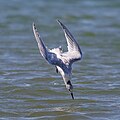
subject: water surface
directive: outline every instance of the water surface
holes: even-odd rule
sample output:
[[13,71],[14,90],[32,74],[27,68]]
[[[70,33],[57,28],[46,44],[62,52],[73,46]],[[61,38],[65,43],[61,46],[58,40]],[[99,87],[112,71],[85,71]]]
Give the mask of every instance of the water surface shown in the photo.
[[[53,0],[49,1],[39,0],[32,1],[26,0],[22,1],[18,0],[12,0],[8,1],[2,0],[0,2],[0,119],[26,119],[37,120],[41,119],[46,120],[91,120],[120,120],[120,14],[120,0],[99,0],[75,0],[77,1],[69,0],[70,1],[65,0],[57,1]],[[72,100],[71,97],[65,87],[61,76],[55,72],[55,68],[45,62],[39,53],[35,39],[32,32],[32,23],[35,22],[44,41],[49,48],[57,47],[60,45],[66,50],[65,38],[61,29],[55,19],[60,19],[68,27],[75,37],[80,45],[83,52],[83,58],[81,62],[78,62],[73,65],[73,76],[72,81],[74,88],[74,92],[75,100]]]

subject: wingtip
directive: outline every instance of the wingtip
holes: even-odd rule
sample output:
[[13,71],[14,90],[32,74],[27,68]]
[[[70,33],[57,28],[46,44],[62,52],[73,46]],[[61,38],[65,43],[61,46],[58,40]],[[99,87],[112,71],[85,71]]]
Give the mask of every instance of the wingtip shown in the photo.
[[56,19],[57,22],[62,26],[63,26],[62,22],[58,19]]
[[66,29],[65,25],[59,20],[58,19],[56,20],[63,29]]
[[32,26],[35,27],[35,23],[33,21]]
[[59,19],[57,19],[55,20],[59,23],[61,23]]
[[33,31],[37,31],[37,29],[35,23],[33,21],[32,25]]
[[33,21],[32,26],[33,32],[36,37],[36,34],[39,38],[39,34],[36,27],[35,23]]

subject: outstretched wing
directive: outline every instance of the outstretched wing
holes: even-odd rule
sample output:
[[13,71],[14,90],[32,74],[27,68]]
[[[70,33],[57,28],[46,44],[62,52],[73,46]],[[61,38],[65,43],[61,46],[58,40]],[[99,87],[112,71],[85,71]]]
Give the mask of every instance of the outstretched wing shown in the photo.
[[40,52],[43,57],[43,58],[47,59],[48,55],[48,51],[43,42],[40,36],[34,23],[33,24],[33,31],[36,41],[37,41]]
[[67,43],[68,47],[67,45],[68,49],[68,52],[62,54],[67,58],[68,61],[72,63],[76,61],[81,59],[82,57],[82,52],[79,45],[78,44],[70,32],[65,25],[58,20],[57,21],[60,25],[62,28],[64,32]]
[[41,54],[46,61],[51,64],[60,66],[61,62],[61,60],[57,58],[56,54],[52,52],[49,51],[46,47],[38,32],[36,27],[34,23],[33,24],[33,32],[36,40],[38,44],[39,50]]

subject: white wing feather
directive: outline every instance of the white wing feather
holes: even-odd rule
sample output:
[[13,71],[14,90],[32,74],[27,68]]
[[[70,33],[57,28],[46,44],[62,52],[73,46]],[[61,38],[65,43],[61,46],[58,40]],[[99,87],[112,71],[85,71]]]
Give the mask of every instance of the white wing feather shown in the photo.
[[53,52],[49,51],[44,44],[44,43],[40,36],[34,23],[33,24],[33,31],[36,41],[37,41],[39,50],[41,54],[46,61],[51,64],[56,65],[61,67],[62,66],[62,62],[58,57],[57,59],[57,55]]
[[69,62],[74,62],[81,59],[82,55],[81,49],[80,48],[78,44],[70,32],[65,25],[58,20],[57,21],[60,25],[62,28],[64,32],[64,33],[67,43],[68,47],[67,45],[68,49],[68,52],[64,53],[63,52],[63,56],[65,56]]

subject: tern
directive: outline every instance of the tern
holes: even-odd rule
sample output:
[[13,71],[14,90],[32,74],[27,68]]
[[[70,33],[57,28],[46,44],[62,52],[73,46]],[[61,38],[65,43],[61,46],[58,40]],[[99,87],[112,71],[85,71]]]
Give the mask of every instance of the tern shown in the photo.
[[57,20],[57,21],[62,28],[67,42],[67,46],[68,50],[67,52],[63,52],[62,48],[61,47],[60,45],[58,48],[48,49],[45,45],[42,39],[37,30],[35,23],[34,22],[32,26],[33,28],[33,32],[38,45],[39,50],[44,59],[50,64],[54,65],[57,73],[59,72],[61,75],[64,81],[66,87],[70,93],[72,98],[73,99],[74,99],[73,90],[73,86],[71,82],[72,74],[72,64],[77,61],[81,60],[82,56],[82,52],[79,45],[65,25],[59,20]]

